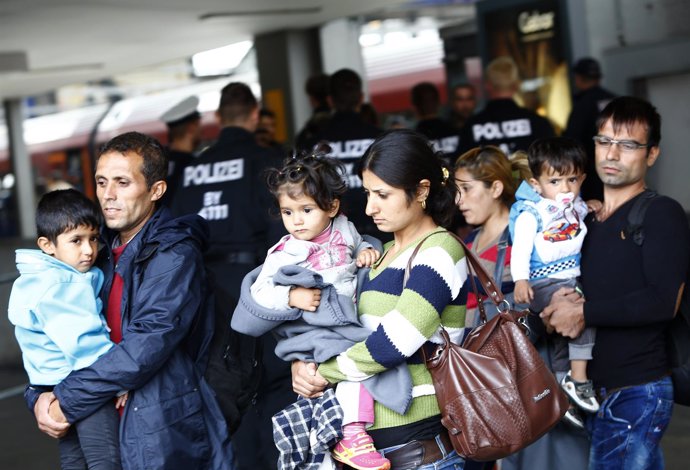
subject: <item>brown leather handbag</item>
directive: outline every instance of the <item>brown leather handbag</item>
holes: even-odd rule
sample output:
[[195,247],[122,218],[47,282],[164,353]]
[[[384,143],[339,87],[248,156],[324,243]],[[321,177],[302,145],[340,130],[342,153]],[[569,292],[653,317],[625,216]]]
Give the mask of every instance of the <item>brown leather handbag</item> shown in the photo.
[[[561,390],[555,378],[529,340],[524,319],[529,311],[517,312],[512,310],[499,289],[472,252],[456,237],[464,247],[468,268],[468,279],[477,295],[477,288],[472,275],[473,271],[500,312],[488,322],[482,302],[478,303],[482,323],[467,334],[461,346],[451,342],[448,334],[442,327],[441,332],[444,342],[435,349],[431,357],[425,357],[426,365],[431,374],[442,416],[442,423],[448,431],[455,450],[463,457],[479,461],[488,461],[505,457],[531,444],[557,424],[568,408],[568,399]],[[408,264],[409,271],[416,249]]]

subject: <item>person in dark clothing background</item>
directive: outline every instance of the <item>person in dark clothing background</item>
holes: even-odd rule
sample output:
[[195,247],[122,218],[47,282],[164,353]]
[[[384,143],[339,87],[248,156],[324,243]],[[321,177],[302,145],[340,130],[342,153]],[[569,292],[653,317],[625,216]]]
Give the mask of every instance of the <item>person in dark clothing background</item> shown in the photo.
[[198,148],[201,142],[201,116],[197,109],[199,100],[196,96],[189,96],[165,112],[160,119],[166,124],[168,131],[168,145],[166,149],[168,158],[168,174],[166,181],[168,189],[161,200],[162,204],[168,206],[173,199],[176,188],[182,177],[183,168],[191,163],[194,157],[194,153]]
[[274,150],[276,152],[276,156],[280,158],[284,157],[284,150],[281,144],[276,141],[276,134],[277,118],[275,112],[267,108],[261,108],[259,112],[259,119],[255,133],[255,137],[258,145],[262,147]]
[[365,214],[366,199],[361,180],[358,175],[356,165],[360,158],[378,135],[382,133],[380,128],[364,122],[359,113],[360,107],[363,100],[362,81],[360,77],[355,71],[348,69],[341,69],[331,75],[329,83],[330,97],[334,112],[320,133],[313,138],[302,150],[310,150],[317,143],[321,141],[327,142],[331,148],[330,156],[341,160],[345,167],[348,190],[341,202],[342,211],[355,226],[360,233],[371,235],[380,239],[387,238],[376,227],[371,218]]
[[253,134],[257,127],[259,111],[258,103],[249,87],[245,83],[233,82],[223,88],[217,115],[220,121],[221,129],[217,142],[203,151],[195,161],[185,167],[172,204],[173,211],[178,214],[197,213],[206,219],[210,228],[210,247],[207,257],[207,265],[214,273],[223,290],[232,298],[239,298],[240,285],[244,275],[260,263],[268,247],[268,233],[272,225],[279,225],[269,217],[270,199],[261,182],[261,173],[264,168],[275,165],[274,153],[257,145]]
[[[258,102],[249,87],[245,83],[233,82],[223,88],[217,113],[222,128],[217,142],[206,150],[190,165],[186,167],[172,206],[176,213],[198,213],[207,220],[210,228],[210,248],[205,259],[206,265],[214,274],[217,295],[229,303],[238,300],[242,280],[246,274],[262,262],[268,248],[268,241],[285,234],[282,223],[268,214],[272,199],[261,179],[264,168],[280,164],[274,150],[261,147],[256,143],[254,133],[258,124],[259,110]],[[250,361],[262,372],[258,395],[251,400],[233,440],[238,469],[274,469],[278,455],[270,431],[270,417],[292,401],[289,365],[274,358],[272,337],[261,337],[257,348],[253,338],[241,334],[241,351],[247,354],[241,361]],[[266,361],[262,361],[262,354],[269,357]]]
[[486,90],[490,99],[482,111],[470,118],[461,132],[459,153],[462,154],[476,146],[485,145],[496,145],[508,156],[518,150],[526,150],[533,141],[539,138],[555,137],[554,129],[548,120],[528,109],[519,106],[513,98],[519,89],[520,81],[517,65],[511,58],[503,56],[495,59],[487,66],[485,73],[485,82]]
[[307,147],[321,131],[330,118],[331,114],[331,108],[329,102],[329,83],[330,77],[326,74],[318,74],[310,77],[305,84],[305,91],[308,97],[310,105],[312,109],[312,115],[307,122],[304,127],[297,135],[295,139],[295,146],[300,149],[307,149]]
[[450,99],[450,123],[456,128],[458,132],[462,129],[469,118],[474,114],[477,103],[476,91],[474,85],[467,83],[462,83],[453,87]]
[[597,134],[596,121],[600,112],[616,95],[600,86],[602,75],[599,63],[594,58],[582,58],[576,62],[573,68],[575,93],[572,110],[567,122],[563,135],[579,141],[585,148],[588,158],[588,164],[586,170],[587,177],[582,185],[581,192],[583,199],[587,200],[592,199],[602,200],[603,196],[603,184],[596,171],[595,162],[593,137]]
[[411,90],[411,101],[416,113],[418,120],[415,130],[426,136],[432,143],[435,150],[443,153],[448,161],[457,157],[457,150],[459,143],[459,131],[448,122],[439,116],[440,96],[438,89],[432,82],[422,82],[415,85]]

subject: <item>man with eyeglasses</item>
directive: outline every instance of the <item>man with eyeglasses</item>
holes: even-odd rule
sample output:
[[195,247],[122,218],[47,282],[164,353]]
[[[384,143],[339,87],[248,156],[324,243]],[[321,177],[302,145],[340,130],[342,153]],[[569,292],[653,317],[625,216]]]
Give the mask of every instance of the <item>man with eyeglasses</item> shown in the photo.
[[668,426],[673,408],[673,390],[666,347],[666,330],[678,307],[678,303],[687,276],[690,257],[690,230],[683,208],[673,199],[663,196],[653,198],[643,220],[644,242],[640,246],[626,233],[629,212],[644,191],[646,171],[659,159],[660,116],[652,105],[638,98],[620,96],[604,108],[597,121],[598,134],[594,138],[597,171],[604,185],[603,209],[587,220],[589,231],[582,249],[581,276],[585,298],[565,289],[556,293],[542,314],[543,320],[564,336],[576,337],[585,325],[597,328],[597,341],[587,369],[601,403],[600,410],[587,418],[587,427],[591,437],[590,470],[641,469],[664,469],[664,461],[660,441]]

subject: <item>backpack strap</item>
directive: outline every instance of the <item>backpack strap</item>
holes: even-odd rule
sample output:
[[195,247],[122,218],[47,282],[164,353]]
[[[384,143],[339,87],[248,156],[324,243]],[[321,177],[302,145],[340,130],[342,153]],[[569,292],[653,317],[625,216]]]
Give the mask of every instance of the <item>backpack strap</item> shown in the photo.
[[635,244],[642,247],[644,240],[644,220],[647,209],[651,202],[659,195],[656,191],[649,189],[645,189],[645,190],[634,203],[627,217],[627,226],[621,234],[622,239],[632,239]]

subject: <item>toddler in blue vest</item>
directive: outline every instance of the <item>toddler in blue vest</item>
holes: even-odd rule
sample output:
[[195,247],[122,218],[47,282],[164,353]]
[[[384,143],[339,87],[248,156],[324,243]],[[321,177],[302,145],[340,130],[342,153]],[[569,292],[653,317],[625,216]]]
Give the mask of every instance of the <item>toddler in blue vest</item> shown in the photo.
[[[509,225],[513,243],[511,257],[511,273],[515,283],[514,298],[517,303],[529,304],[532,311],[540,312],[549,304],[552,294],[563,287],[578,288],[577,278],[580,274],[580,252],[587,230],[584,219],[590,208],[580,196],[580,188],[585,178],[586,155],[582,147],[574,140],[563,138],[550,138],[534,141],[528,149],[528,163],[533,176],[527,181],[522,182],[516,194],[516,202],[511,208]],[[581,335],[567,343],[570,368],[560,383],[575,406],[582,411],[593,413],[599,409],[591,381],[587,378],[587,361],[591,359],[596,332],[594,328],[586,328]],[[567,421],[578,427],[583,427],[583,421],[577,410],[572,407],[564,417]],[[567,366],[562,366],[556,361],[553,365],[556,372],[567,371]],[[591,209],[595,209],[601,202],[591,201]]]

